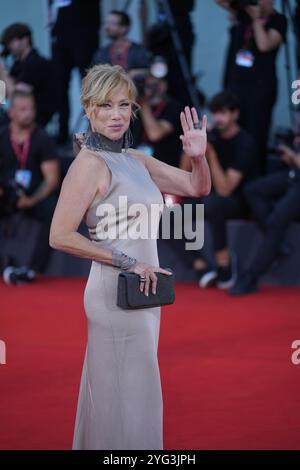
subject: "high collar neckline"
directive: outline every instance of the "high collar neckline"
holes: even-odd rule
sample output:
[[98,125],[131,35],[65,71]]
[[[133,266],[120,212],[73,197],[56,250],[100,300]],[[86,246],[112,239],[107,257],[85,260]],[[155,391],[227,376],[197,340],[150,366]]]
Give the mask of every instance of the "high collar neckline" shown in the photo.
[[86,133],[83,141],[83,145],[92,150],[104,150],[116,153],[121,153],[123,146],[123,135],[120,139],[116,140],[109,139],[109,138],[98,132],[94,131],[90,128],[89,128]]

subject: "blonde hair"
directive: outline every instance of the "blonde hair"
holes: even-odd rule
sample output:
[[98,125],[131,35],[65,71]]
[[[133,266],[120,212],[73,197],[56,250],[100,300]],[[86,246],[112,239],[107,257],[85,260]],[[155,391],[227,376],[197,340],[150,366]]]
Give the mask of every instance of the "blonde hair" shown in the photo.
[[124,86],[127,91],[129,100],[133,103],[132,112],[133,117],[136,117],[136,112],[140,107],[136,101],[137,95],[137,89],[132,79],[121,66],[117,65],[104,64],[100,64],[94,66],[87,70],[87,73],[82,80],[81,88],[80,101],[87,113],[87,118],[95,106],[100,105],[106,102],[111,94],[118,88]]

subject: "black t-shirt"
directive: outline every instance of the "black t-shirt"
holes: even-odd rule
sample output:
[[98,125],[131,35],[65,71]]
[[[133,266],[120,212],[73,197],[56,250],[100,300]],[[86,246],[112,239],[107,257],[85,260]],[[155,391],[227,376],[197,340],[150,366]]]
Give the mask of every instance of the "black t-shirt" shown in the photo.
[[246,130],[242,129],[233,137],[228,139],[225,139],[221,137],[217,129],[214,129],[208,133],[208,140],[216,151],[218,159],[223,170],[226,170],[230,168],[242,173],[243,177],[241,182],[234,191],[234,193],[240,193],[242,187],[244,183],[252,179],[256,176],[257,164],[257,152],[255,142],[251,135]]
[[35,49],[32,50],[23,61],[19,60],[15,61],[10,71],[10,75],[18,82],[23,82],[33,87],[33,93],[36,101],[37,115],[37,122],[40,122],[40,117],[45,113],[50,113],[56,111],[57,105],[57,97],[54,68],[53,63],[45,58],[39,55]]
[[[246,13],[240,15],[240,20],[239,24],[231,28],[231,42],[229,50],[228,78],[229,80],[242,79],[248,80],[261,79],[273,81],[276,80],[276,59],[279,47],[268,52],[260,52],[256,44],[253,32],[252,21]],[[264,26],[264,28],[268,30],[273,29],[279,32],[285,42],[286,39],[287,25],[286,17],[274,10],[273,14],[268,19]],[[251,52],[254,56],[254,63],[252,67],[246,67],[235,64],[236,54],[240,49],[245,49]]]
[[[157,114],[155,119],[164,120],[172,124],[174,130],[158,142],[150,142],[147,137],[140,117],[135,121],[132,127],[133,138],[134,142],[133,146],[136,147],[142,144],[146,144],[153,147],[153,156],[162,161],[173,166],[178,167],[180,162],[180,158],[182,153],[182,143],[178,136],[182,133],[180,119],[180,113],[182,110],[182,105],[175,100],[169,97],[166,101],[165,104]],[[155,112],[155,107],[153,111]]]
[[[28,157],[26,162],[25,169],[30,170],[32,174],[31,182],[29,188],[24,192],[28,195],[31,195],[37,188],[41,184],[44,179],[41,169],[42,162],[49,160],[56,160],[57,158],[55,144],[43,128],[36,126],[31,135]],[[6,126],[0,129],[0,167],[1,183],[8,183],[8,181],[14,179],[16,170],[20,169],[20,165],[17,157],[14,152],[10,139],[10,134],[9,127]]]

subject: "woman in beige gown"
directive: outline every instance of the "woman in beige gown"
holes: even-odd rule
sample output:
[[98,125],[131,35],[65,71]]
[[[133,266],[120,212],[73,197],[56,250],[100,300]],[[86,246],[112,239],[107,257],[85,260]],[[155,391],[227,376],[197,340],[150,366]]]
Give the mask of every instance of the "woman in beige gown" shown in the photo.
[[[135,85],[120,66],[98,65],[89,70],[82,83],[81,100],[91,127],[80,141],[81,149],[70,167],[64,180],[50,230],[50,246],[93,261],[84,293],[84,304],[88,325],[88,338],[81,378],[72,448],[100,450],[163,449],[163,401],[157,352],[160,326],[160,307],[133,310],[122,309],[116,305],[118,275],[122,269],[138,274],[141,280],[140,289],[147,295],[150,289],[155,293],[156,281],[155,271],[170,274],[159,266],[156,240],[163,201],[161,191],[195,198],[210,192],[210,175],[205,157],[206,141],[206,117],[203,118],[201,130],[196,110],[187,108],[181,113],[183,150],[192,158],[193,171],[189,173],[127,148],[126,136],[134,110],[136,95]],[[90,240],[76,232],[82,218],[88,227]],[[136,236],[146,225],[148,229],[146,236]],[[151,210],[155,206],[160,212]]]

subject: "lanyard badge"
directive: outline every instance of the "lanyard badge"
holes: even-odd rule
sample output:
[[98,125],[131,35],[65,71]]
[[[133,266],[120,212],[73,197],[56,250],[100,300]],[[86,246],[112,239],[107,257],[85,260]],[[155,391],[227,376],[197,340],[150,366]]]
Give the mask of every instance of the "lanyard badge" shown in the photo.
[[248,50],[244,49],[241,49],[237,52],[236,57],[236,61],[235,59],[236,64],[242,67],[250,68],[253,67],[254,61],[254,56],[252,52]]
[[235,61],[236,65],[243,67],[249,68],[253,67],[255,58],[253,53],[251,52],[250,47],[250,42],[253,37],[253,30],[252,25],[249,25],[245,30],[243,36],[243,43],[242,47],[238,50],[236,54]]
[[30,185],[32,177],[32,173],[30,170],[24,169],[20,169],[15,171],[15,181],[21,186],[25,189],[28,189]]
[[29,151],[31,135],[31,132],[27,139],[24,141],[22,149],[19,146],[17,141],[11,136],[10,137],[11,144],[15,155],[17,158],[19,163],[20,169],[16,170],[15,175],[15,181],[21,186],[25,189],[29,188],[32,178],[32,172],[24,167],[26,167]]

